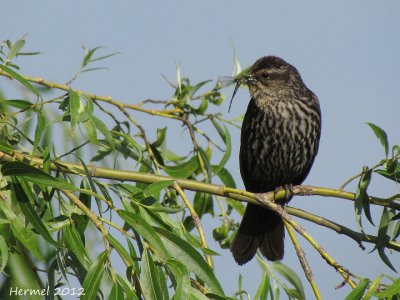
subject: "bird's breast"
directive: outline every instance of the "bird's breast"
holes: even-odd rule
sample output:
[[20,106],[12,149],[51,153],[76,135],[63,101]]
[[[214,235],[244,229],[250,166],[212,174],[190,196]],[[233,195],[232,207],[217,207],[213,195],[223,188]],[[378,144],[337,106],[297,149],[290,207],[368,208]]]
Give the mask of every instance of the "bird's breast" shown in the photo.
[[312,109],[306,103],[288,102],[276,102],[272,104],[261,108],[253,103],[250,103],[243,122],[241,141],[240,161],[242,173],[246,173],[246,178],[251,184],[254,183],[275,186],[286,184],[298,184],[303,181],[308,172],[316,154],[318,148],[319,132],[319,124],[320,120],[317,118],[310,118],[313,114],[308,110]]

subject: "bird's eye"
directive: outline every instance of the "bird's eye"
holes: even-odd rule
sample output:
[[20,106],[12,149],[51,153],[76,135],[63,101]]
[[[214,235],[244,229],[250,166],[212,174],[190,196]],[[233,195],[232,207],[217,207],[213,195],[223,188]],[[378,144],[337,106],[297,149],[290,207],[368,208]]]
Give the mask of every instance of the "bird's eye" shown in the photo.
[[264,79],[267,79],[269,76],[269,74],[267,73],[261,73],[261,77]]

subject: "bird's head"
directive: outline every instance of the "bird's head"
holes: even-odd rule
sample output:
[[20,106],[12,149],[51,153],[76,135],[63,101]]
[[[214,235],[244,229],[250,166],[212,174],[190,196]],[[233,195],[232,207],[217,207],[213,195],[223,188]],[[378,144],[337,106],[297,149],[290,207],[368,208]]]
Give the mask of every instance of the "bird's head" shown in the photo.
[[264,56],[256,61],[252,66],[245,69],[235,77],[233,81],[236,85],[232,96],[229,108],[230,109],[233,99],[239,87],[243,85],[247,85],[253,98],[263,102],[268,101],[271,99],[283,99],[295,91],[303,89],[305,86],[297,69],[279,57],[273,56]]
[[303,83],[297,69],[279,57],[271,56],[265,56],[256,61],[245,75],[243,75],[241,84],[246,84],[249,88],[251,94],[255,97],[266,95],[274,96],[280,93],[288,87],[292,88],[299,83]]

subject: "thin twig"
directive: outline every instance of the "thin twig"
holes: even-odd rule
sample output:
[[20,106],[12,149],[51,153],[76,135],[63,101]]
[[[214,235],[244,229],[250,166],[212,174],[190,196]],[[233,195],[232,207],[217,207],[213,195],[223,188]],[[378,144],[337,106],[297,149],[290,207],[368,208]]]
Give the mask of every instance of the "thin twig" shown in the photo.
[[90,143],[90,140],[89,142],[88,140],[83,143],[77,146],[63,154],[62,154],[55,158],[55,160],[58,160],[73,153],[74,152],[79,149]]
[[166,105],[171,104],[175,104],[179,102],[178,100],[158,100],[150,99],[146,99],[139,102],[138,101],[138,105],[142,106],[143,105],[147,103],[156,104],[162,104]]
[[271,201],[263,194],[255,194],[255,199],[264,206],[272,210],[278,214],[281,218],[289,224],[310,243],[318,252],[325,260],[331,266],[340,273],[340,274],[345,280],[353,289],[356,287],[356,283],[350,278],[350,272],[345,268],[337,263],[313,238],[306,232],[302,226],[292,219],[288,213],[284,210],[282,206]]
[[97,215],[92,212],[84,203],[80,201],[78,197],[75,196],[72,192],[65,190],[61,190],[62,193],[72,202],[86,215],[101,233],[102,234],[106,249],[109,249],[110,247],[108,243],[106,243],[107,238],[108,234],[107,230],[104,227],[102,223],[99,219]]
[[[358,174],[353,176],[348,179],[340,186],[338,190],[341,191],[350,183],[354,180],[365,174],[374,170],[379,167],[383,166],[389,159],[384,159],[372,167],[371,168],[367,168]],[[400,159],[400,155],[396,155],[391,159],[389,160],[395,160]]]
[[[73,91],[79,94],[84,95],[92,99],[102,101],[111,104],[115,106],[139,111],[152,115],[156,115],[162,117],[177,119],[176,113],[180,113],[183,111],[177,108],[170,110],[159,110],[147,109],[135,104],[127,104],[116,100],[109,96],[101,96],[96,94],[74,89],[65,84],[61,84],[45,80],[39,77],[33,77],[21,75],[25,80],[50,88],[57,89],[69,92]],[[6,77],[10,79],[14,79],[13,77],[4,71],[0,69],[0,76]]]
[[184,124],[188,128],[192,142],[196,155],[197,153],[198,160],[200,164],[200,168],[202,169],[204,175],[207,182],[210,180],[206,167],[204,160],[200,153],[200,147],[198,144],[194,130],[193,126],[186,117],[181,118],[181,119]]
[[311,286],[313,290],[315,296],[317,300],[318,300],[322,299],[321,295],[314,279],[313,276],[312,272],[307,260],[304,252],[300,245],[291,225],[290,225],[285,221],[284,220],[284,224],[294,247],[305,275]]
[[[202,225],[199,217],[189,200],[186,196],[184,192],[177,182],[174,182],[173,187],[178,193],[181,197],[185,205],[188,209],[190,213],[195,226],[199,234],[200,240],[201,245],[203,249],[208,249],[208,246],[205,237]],[[206,260],[209,265],[213,270],[213,262],[211,256],[205,254]]]
[[[362,242],[373,243],[371,244],[376,244],[378,240],[376,236],[370,235],[363,233],[357,232],[349,228],[337,223],[322,217],[300,209],[294,208],[289,206],[285,206],[285,210],[291,215],[301,218],[332,230],[338,233],[338,234],[342,234],[347,236],[355,241],[359,245],[362,250],[366,250]],[[390,240],[385,246],[396,251],[400,252],[400,243],[395,242]]]
[[[41,106],[52,103],[57,103],[57,101],[65,97],[65,95],[61,95],[54,98],[36,103],[32,103],[32,105],[28,107],[12,112],[11,112],[1,118],[3,122],[21,113],[25,112],[29,110],[36,109]],[[0,71],[0,75],[2,75],[1,72],[1,68]]]
[[137,127],[145,144],[146,149],[149,155],[150,160],[152,161],[156,169],[156,171],[159,175],[161,166],[158,162],[152,149],[149,141],[148,141],[146,133],[144,129],[137,121],[133,119],[123,106],[117,106],[120,111]]

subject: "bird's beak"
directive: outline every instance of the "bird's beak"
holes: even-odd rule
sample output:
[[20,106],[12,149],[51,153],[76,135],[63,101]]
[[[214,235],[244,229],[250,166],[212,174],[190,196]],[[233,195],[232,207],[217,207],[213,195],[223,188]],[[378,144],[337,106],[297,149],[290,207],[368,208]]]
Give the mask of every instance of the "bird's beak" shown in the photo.
[[255,79],[252,74],[248,73],[235,80],[236,84],[234,90],[230,103],[229,107],[228,112],[230,112],[231,104],[232,106],[233,99],[236,93],[241,85],[247,85],[249,86],[254,84],[256,80]]
[[242,84],[250,85],[254,84],[256,80],[252,74],[249,73],[247,74],[246,75],[242,77]]

